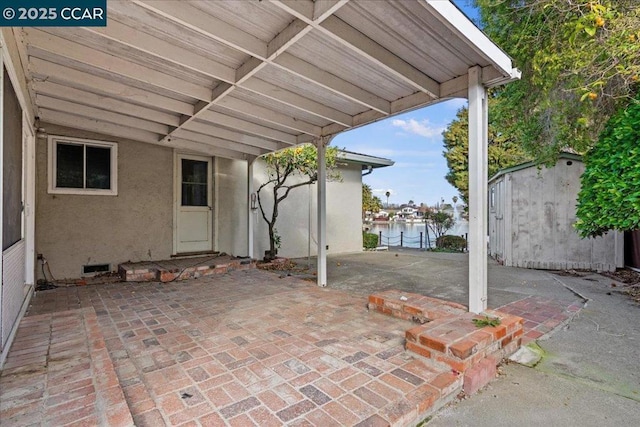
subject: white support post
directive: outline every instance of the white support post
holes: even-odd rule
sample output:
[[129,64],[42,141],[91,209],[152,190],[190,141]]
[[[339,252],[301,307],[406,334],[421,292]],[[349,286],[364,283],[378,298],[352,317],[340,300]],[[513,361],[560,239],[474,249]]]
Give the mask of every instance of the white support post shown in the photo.
[[248,238],[247,245],[247,255],[250,259],[254,259],[254,217],[255,209],[253,209],[253,204],[257,203],[253,200],[254,194],[254,188],[253,179],[255,158],[250,158],[247,162],[248,166],[247,181],[247,234]]
[[327,266],[326,257],[327,253],[326,238],[326,183],[327,179],[326,166],[326,148],[330,140],[326,137],[316,138],[318,171],[317,190],[317,241],[318,245],[317,250],[317,283],[319,287],[327,287]]
[[475,313],[482,313],[487,307],[487,211],[487,184],[488,158],[487,154],[488,140],[488,121],[487,92],[482,83],[482,67],[476,66],[469,69],[468,77],[469,81],[468,91],[469,105],[468,112],[469,134],[469,233],[469,311]]

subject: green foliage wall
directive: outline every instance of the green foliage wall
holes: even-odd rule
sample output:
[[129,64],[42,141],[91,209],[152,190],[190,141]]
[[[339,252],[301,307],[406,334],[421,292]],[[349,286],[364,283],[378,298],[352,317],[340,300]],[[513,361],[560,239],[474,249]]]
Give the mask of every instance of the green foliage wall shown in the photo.
[[640,229],[640,97],[623,110],[609,120],[597,144],[585,157],[585,171],[581,179],[581,190],[578,195],[577,220],[576,227],[582,237],[599,236],[610,230],[626,231]]

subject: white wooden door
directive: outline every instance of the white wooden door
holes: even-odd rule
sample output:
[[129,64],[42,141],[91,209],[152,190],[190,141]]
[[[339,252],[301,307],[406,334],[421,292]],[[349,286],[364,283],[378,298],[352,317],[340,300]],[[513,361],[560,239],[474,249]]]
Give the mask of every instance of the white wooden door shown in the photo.
[[176,254],[211,251],[213,234],[212,227],[212,163],[211,158],[179,154],[176,157],[176,219],[175,250]]

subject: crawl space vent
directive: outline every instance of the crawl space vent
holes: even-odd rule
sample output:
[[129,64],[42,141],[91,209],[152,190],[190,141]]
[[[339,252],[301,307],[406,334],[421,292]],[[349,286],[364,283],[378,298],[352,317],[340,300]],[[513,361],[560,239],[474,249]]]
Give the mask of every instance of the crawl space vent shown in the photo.
[[92,265],[84,265],[82,268],[82,273],[85,274],[99,273],[108,272],[110,271],[110,267],[109,264],[96,264]]

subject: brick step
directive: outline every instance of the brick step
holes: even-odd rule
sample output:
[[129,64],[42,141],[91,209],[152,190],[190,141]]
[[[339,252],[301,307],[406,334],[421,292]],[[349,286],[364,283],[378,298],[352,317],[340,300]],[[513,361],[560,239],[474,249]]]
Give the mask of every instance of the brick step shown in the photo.
[[[466,394],[472,394],[485,385],[495,376],[496,368],[502,359],[514,353],[520,347],[523,333],[523,318],[488,309],[482,316],[468,313],[453,318],[442,318],[432,322],[414,327],[406,331],[406,349],[427,358],[447,364],[452,369],[464,375],[464,383],[463,388]],[[473,323],[473,319],[483,319],[485,315],[491,318],[499,318],[501,322],[499,326],[490,326],[478,327]]]
[[122,281],[133,282],[150,282],[154,281],[165,282],[185,280],[220,274],[224,274],[234,270],[238,270],[255,268],[255,261],[249,258],[241,258],[226,256],[218,256],[214,257],[206,257],[203,259],[191,258],[167,260],[152,262],[126,263],[119,264],[118,271]]
[[368,306],[370,310],[373,310],[399,318],[414,321],[420,323],[425,323],[438,319],[461,315],[468,311],[466,306],[456,303],[417,294],[403,292],[396,290],[390,290],[370,295],[368,299]]
[[[418,388],[404,396],[399,400],[389,405],[385,412],[387,413],[386,421],[390,427],[401,427],[409,425],[415,425],[436,412],[454,399],[462,391],[463,383],[463,377],[450,372],[443,372],[428,380]],[[379,425],[372,422],[365,425]],[[395,414],[402,415],[397,417],[392,416]]]
[[[391,290],[382,293],[374,294],[369,297],[369,308],[379,312],[419,323],[405,332],[405,349],[434,362],[445,364],[463,378],[463,390],[468,394],[472,394],[485,385],[495,376],[497,366],[501,360],[515,352],[521,346],[524,320],[517,316],[493,310],[487,310],[481,315],[470,314],[463,305],[420,295]],[[500,319],[500,325],[479,327],[472,320],[482,319],[486,316]]]

